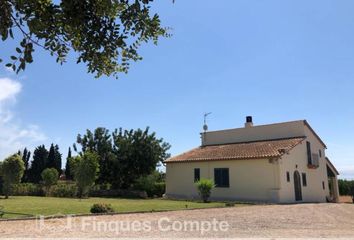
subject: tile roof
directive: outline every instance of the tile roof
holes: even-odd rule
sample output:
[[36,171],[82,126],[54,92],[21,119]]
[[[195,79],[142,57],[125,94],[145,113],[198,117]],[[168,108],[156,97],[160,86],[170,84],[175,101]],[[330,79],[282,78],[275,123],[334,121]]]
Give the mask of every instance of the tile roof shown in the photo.
[[196,148],[182,154],[173,157],[166,160],[165,163],[174,162],[182,162],[201,161],[224,160],[257,159],[279,157],[283,155],[302,142],[306,137],[295,137],[297,138],[280,139],[260,141],[228,144],[216,145],[204,146]]

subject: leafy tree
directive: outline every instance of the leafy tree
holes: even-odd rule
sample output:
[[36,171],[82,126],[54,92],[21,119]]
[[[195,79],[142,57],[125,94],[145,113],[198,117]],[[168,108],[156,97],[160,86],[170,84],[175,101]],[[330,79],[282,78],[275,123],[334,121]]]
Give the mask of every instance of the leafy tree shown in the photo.
[[139,177],[148,175],[154,172],[159,163],[160,163],[170,156],[167,152],[170,148],[170,145],[163,140],[156,137],[156,133],[149,133],[149,129],[148,127],[144,130],[139,129],[135,130],[129,130],[116,129],[113,133],[114,152],[117,160],[112,167],[112,173],[116,176],[113,180],[112,185],[116,188],[129,188]]
[[[105,183],[109,183],[113,181],[112,170],[112,166],[115,160],[115,157],[113,153],[112,138],[110,132],[105,128],[95,128],[94,132],[87,130],[83,136],[79,134],[77,137],[77,144],[81,146],[81,152],[85,152],[87,151],[94,152],[98,155],[98,159],[100,167],[100,173],[97,182],[101,184]],[[77,152],[77,148],[75,144],[74,148]]]
[[[112,184],[114,188],[129,188],[139,177],[151,174],[162,161],[170,156],[167,152],[170,147],[170,145],[162,140],[157,138],[155,133],[149,133],[149,127],[144,130],[139,129],[135,130],[129,130],[117,129],[111,134],[106,128],[98,128],[93,132],[87,130],[85,135],[81,136],[80,133],[77,138],[77,142],[81,147],[81,153],[87,151],[95,152],[99,156],[100,174],[97,182],[101,184],[106,183]],[[77,150],[76,145],[73,147]]]
[[16,154],[5,159],[3,163],[1,164],[0,171],[2,176],[3,182],[3,192],[5,196],[6,200],[8,198],[12,191],[12,185],[15,184],[20,183],[20,181],[23,175],[25,167],[22,159],[20,155]]
[[65,176],[66,180],[72,180],[73,178],[73,176],[70,165],[70,160],[72,157],[71,149],[69,146],[68,154],[66,160],[65,172]]
[[213,181],[209,179],[203,179],[203,178],[201,179],[195,183],[196,186],[199,194],[204,203],[208,202],[208,200],[210,197],[212,189],[216,186],[215,185]]
[[153,0],[137,0],[133,1],[121,0],[63,0],[59,1],[17,0],[0,0],[0,35],[3,41],[11,39],[20,39],[20,43],[16,50],[16,56],[11,56],[11,62],[5,65],[18,71],[25,69],[27,63],[33,63],[32,53],[36,47],[43,48],[56,57],[56,61],[62,64],[71,50],[77,53],[77,63],[82,62],[86,64],[88,72],[93,73],[98,77],[102,75],[115,75],[120,72],[127,72],[131,61],[141,60],[138,49],[142,43],[152,41],[156,44],[160,36],[169,36],[166,29],[161,26],[159,16],[150,12],[150,7]]
[[42,171],[41,176],[43,180],[44,185],[46,188],[46,192],[48,195],[51,186],[55,185],[57,183],[59,176],[59,175],[58,171],[54,168],[46,168],[46,169]]
[[71,167],[74,171],[74,178],[76,182],[78,189],[78,196],[81,198],[87,196],[88,192],[90,188],[94,183],[97,178],[99,171],[99,165],[98,161],[99,157],[96,153],[88,151],[82,154],[82,156],[77,156],[73,158],[71,158]]
[[33,158],[29,172],[29,181],[35,183],[39,183],[41,180],[41,175],[42,171],[46,168],[47,165],[46,164],[48,156],[48,152],[44,145],[40,145],[42,146],[38,146],[34,151]]

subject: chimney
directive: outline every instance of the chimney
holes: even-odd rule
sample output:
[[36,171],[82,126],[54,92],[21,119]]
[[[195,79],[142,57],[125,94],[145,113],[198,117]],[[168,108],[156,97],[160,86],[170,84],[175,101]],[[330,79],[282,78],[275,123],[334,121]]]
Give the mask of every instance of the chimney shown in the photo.
[[246,119],[245,128],[248,128],[253,127],[253,121],[252,116],[247,116]]

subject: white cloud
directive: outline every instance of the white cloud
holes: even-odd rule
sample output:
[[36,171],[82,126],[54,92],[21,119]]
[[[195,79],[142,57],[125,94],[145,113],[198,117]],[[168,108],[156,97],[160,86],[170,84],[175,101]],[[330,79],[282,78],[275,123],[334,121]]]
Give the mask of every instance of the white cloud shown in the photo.
[[22,89],[22,85],[18,82],[12,79],[8,78],[0,78],[0,160],[2,160],[9,155],[16,152],[20,149],[27,147],[32,147],[42,142],[46,139],[45,135],[42,133],[38,126],[29,124],[29,125],[21,124],[19,120],[15,118],[11,108],[16,101],[16,98]]
[[21,84],[9,78],[0,78],[0,106],[9,100],[14,100],[16,96],[21,90],[22,87]]

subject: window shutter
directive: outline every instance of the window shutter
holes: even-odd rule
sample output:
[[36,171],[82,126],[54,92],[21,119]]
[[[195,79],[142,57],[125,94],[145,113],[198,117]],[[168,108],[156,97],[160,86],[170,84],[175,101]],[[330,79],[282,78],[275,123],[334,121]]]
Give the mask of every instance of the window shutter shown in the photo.
[[229,187],[229,171],[228,169],[224,169],[223,172],[223,184],[224,186]]
[[311,165],[312,165],[312,157],[311,144],[308,140],[307,142],[307,150],[308,164]]
[[291,173],[287,172],[286,173],[287,182],[290,182],[290,174]]
[[214,181],[217,188],[219,186],[221,182],[220,181],[220,174],[221,176],[219,169],[214,169]]
[[306,173],[302,173],[302,179],[304,188],[305,187],[307,186],[307,180]]
[[194,182],[196,182],[200,180],[200,169],[199,168],[195,168],[194,171]]

